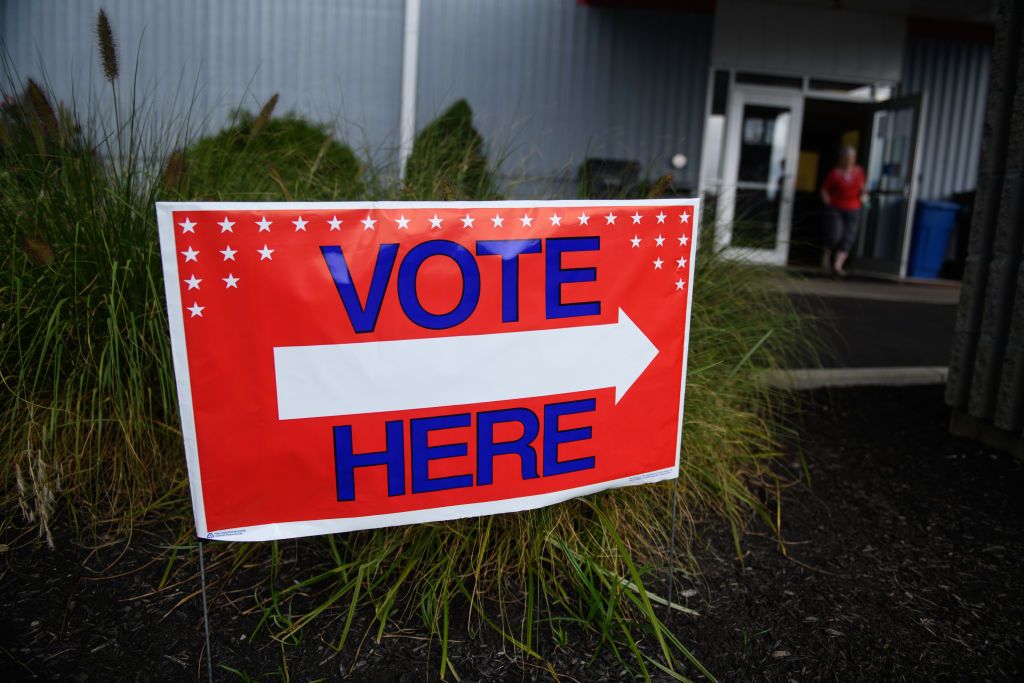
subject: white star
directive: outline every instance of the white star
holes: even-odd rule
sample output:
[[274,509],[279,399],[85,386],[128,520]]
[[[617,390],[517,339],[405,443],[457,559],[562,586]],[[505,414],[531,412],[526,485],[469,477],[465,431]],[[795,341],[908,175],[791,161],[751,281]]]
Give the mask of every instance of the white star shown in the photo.
[[630,240],[632,244],[632,248],[638,248],[642,240],[637,235],[633,235],[635,236]]
[[660,257],[653,261],[654,267],[656,269],[662,269],[663,261]]
[[304,221],[300,215],[297,221],[292,221],[295,227],[295,231],[306,231],[306,224],[309,222],[305,220]]
[[429,221],[431,224],[431,230],[437,229],[441,229],[442,225],[442,219],[438,217],[436,212],[433,217]]
[[686,266],[687,259],[686,261],[685,257],[680,257],[680,258],[676,260],[677,264],[677,267],[682,268]]
[[233,232],[233,228],[234,222],[229,221],[226,215],[223,220],[217,224],[220,225],[222,233],[227,232]]
[[689,223],[690,216],[689,213],[682,213],[684,214],[680,214],[680,219],[682,223],[687,224]]
[[364,227],[364,231],[369,230],[375,230],[375,226],[376,220],[367,215],[361,222]]
[[188,218],[186,218],[185,221],[179,224],[182,229],[182,234],[189,233],[195,234],[194,228],[197,224],[193,222]]
[[585,214],[581,214],[578,218],[578,221],[580,225],[588,225],[589,217],[590,216],[584,213]]
[[409,219],[405,218],[403,213],[396,221],[398,231],[399,230],[408,230]]
[[655,238],[656,246],[661,247],[666,239],[660,234]]
[[328,222],[330,226],[330,231],[340,231],[340,226],[343,221],[337,218],[335,214]]
[[256,222],[259,227],[259,232],[270,232],[270,226],[273,222],[269,221],[263,216],[261,220]]
[[472,228],[474,221],[476,220],[467,213],[461,220],[465,228]]
[[256,251],[261,255],[261,260],[273,260],[271,255],[275,250],[269,248],[266,243],[263,248]]
[[683,235],[678,238],[680,246],[686,246],[688,242],[688,237],[685,235]]
[[187,308],[191,313],[191,317],[198,317],[196,316],[202,317],[202,312],[206,307],[200,306],[196,303],[194,303],[193,306]]
[[556,226],[560,226],[560,221],[561,219],[559,215],[555,214],[549,217],[552,227]]
[[185,262],[193,261],[197,263],[197,255],[201,252],[194,250],[190,245],[187,251],[181,252],[185,257]]
[[521,226],[524,227],[532,227],[533,217],[525,214],[520,218]]
[[227,245],[225,250],[221,250],[220,253],[222,253],[224,261],[229,260],[235,260],[234,256],[238,251],[231,249],[230,245]]
[[676,289],[677,291],[682,290],[685,285],[685,282],[681,279],[679,279],[679,280],[675,282]]
[[606,221],[606,225],[609,225],[614,224],[617,217],[615,214],[610,213],[605,217]]
[[503,227],[504,218],[497,213],[491,220],[492,224],[495,229]]
[[190,290],[195,289],[199,289],[199,284],[203,279],[196,278],[194,273],[190,278],[184,281],[188,284],[188,289]]
[[222,278],[226,284],[226,288],[237,288],[237,283],[239,280],[239,278],[235,277],[230,272],[227,278]]
[[641,220],[642,216],[637,212],[632,216],[631,217],[633,221],[633,224],[639,224]]
[[666,216],[663,212],[658,212],[660,213],[656,215],[657,223],[660,223],[658,224],[664,223]]

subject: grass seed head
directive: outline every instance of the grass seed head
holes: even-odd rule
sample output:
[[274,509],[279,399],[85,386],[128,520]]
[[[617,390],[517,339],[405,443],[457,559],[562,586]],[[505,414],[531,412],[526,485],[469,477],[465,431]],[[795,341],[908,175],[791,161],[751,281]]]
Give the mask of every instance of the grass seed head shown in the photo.
[[671,174],[664,174],[655,182],[648,193],[648,198],[655,199],[664,195],[671,185],[673,178]]
[[55,259],[54,253],[52,248],[46,241],[39,237],[25,236],[22,240],[22,247],[34,264],[46,266],[52,265]]
[[180,150],[175,150],[169,157],[166,163],[162,179],[163,187],[168,190],[179,189],[185,170],[185,161],[183,152]]
[[25,91],[25,99],[28,103],[32,118],[38,123],[45,134],[50,135],[58,130],[58,119],[48,97],[42,87],[32,79],[28,79]]
[[254,137],[262,130],[270,119],[277,104],[279,98],[279,94],[275,92],[264,105],[258,115],[253,121],[250,129],[249,136]]
[[110,23],[104,10],[100,9],[98,15],[96,29],[104,75],[107,80],[112,83],[118,78],[119,71],[116,44],[112,31]]

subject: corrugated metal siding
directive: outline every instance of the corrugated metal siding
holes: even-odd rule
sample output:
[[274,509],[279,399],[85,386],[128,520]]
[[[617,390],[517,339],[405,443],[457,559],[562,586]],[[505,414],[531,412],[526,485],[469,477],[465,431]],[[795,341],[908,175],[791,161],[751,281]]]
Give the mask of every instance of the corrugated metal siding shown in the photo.
[[920,165],[921,170],[919,196],[924,199],[947,199],[955,193],[974,189],[977,183],[977,173],[992,46],[983,43],[936,38],[909,33],[907,43],[903,79],[900,89],[901,94],[926,94],[926,104]]
[[677,178],[678,185],[696,189],[709,64],[712,19],[710,15],[582,6],[567,0],[432,0],[423,4],[417,121],[421,128],[456,99],[466,98],[475,111],[475,121],[489,147],[491,158],[505,156],[501,169],[506,179],[527,179],[527,184],[509,187],[512,194],[573,193],[577,168],[586,156],[637,159],[651,177],[671,172],[668,161],[674,153],[684,153],[690,161]]
[[[984,128],[977,193],[971,229],[968,254],[952,348],[946,400],[955,409],[952,430],[1008,445],[1024,455],[1024,441],[1019,439],[1024,428],[1024,250],[1024,51],[1024,2],[1004,0],[1000,4]],[[1016,434],[1015,446],[1005,437]]]
[[6,0],[0,4],[0,39],[22,77],[46,78],[58,100],[82,104],[94,98],[102,110],[109,105],[109,89],[103,81],[93,32],[99,7],[106,9],[119,45],[122,82],[128,83],[137,65],[139,89],[144,103],[159,111],[189,107],[207,130],[220,128],[231,111],[239,106],[257,111],[274,92],[280,93],[278,112],[295,111],[313,119],[347,124],[338,134],[355,146],[373,150],[377,158],[392,158],[398,131],[404,0],[292,0],[288,2],[228,0],[218,2],[138,0],[94,0],[75,2],[56,0]]

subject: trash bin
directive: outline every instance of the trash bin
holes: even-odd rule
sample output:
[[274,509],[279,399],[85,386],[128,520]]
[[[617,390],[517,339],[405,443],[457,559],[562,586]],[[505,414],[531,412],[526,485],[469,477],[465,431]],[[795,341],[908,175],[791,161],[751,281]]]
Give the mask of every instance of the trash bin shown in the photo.
[[944,263],[951,234],[955,226],[960,205],[952,202],[920,200],[917,205],[908,268],[908,277],[937,278]]

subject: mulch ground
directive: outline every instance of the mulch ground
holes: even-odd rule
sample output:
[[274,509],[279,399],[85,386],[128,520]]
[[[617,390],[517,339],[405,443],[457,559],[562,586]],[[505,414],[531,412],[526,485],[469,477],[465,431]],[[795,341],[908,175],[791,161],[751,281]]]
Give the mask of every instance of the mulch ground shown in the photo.
[[[1023,680],[1024,669],[1024,465],[973,442],[948,437],[941,387],[851,389],[807,395],[802,416],[794,416],[800,438],[788,450],[784,465],[798,471],[804,457],[812,484],[791,487],[784,496],[783,525],[786,553],[772,536],[755,527],[744,539],[744,557],[738,561],[728,530],[715,523],[704,526],[693,548],[703,573],[697,582],[677,579],[674,590],[700,617],[677,615],[672,624],[681,640],[723,681]],[[73,544],[66,529],[58,529],[56,551],[28,543],[10,529],[0,543],[0,670],[5,680],[205,680],[201,615],[194,582],[186,581],[157,592],[167,558],[154,560],[154,548],[175,537],[174,530],[147,525],[128,547],[119,542],[94,553]],[[251,588],[244,570],[229,585],[217,584],[212,593],[213,650],[216,663],[261,680],[370,680],[419,681],[437,678],[439,645],[412,631],[394,634],[379,644],[369,637],[336,656],[322,639],[309,637],[285,649],[265,636],[248,639],[261,615],[243,610]],[[543,669],[525,666],[487,630],[452,645],[452,660],[463,681],[552,679]],[[579,681],[625,680],[631,677],[606,654],[591,662],[593,643],[585,639],[550,651],[554,668]],[[244,680],[218,665],[217,680]],[[304,563],[300,551],[287,562]],[[361,615],[352,630],[361,633]]]

